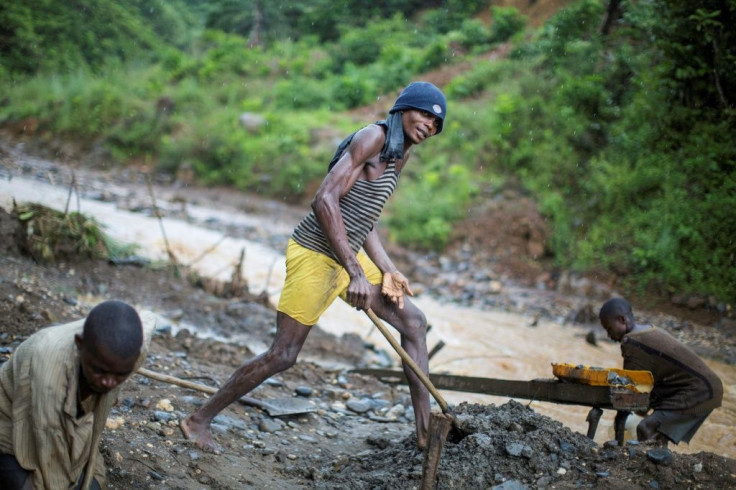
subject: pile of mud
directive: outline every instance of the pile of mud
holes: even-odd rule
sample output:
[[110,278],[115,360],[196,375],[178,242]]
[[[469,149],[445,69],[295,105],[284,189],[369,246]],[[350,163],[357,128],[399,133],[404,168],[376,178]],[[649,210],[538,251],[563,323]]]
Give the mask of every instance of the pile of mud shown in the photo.
[[[446,440],[438,471],[437,489],[538,488],[724,488],[734,484],[735,461],[705,453],[686,455],[629,441],[625,447],[619,447],[612,441],[602,447],[581,434],[572,431],[553,419],[538,414],[518,402],[511,401],[501,406],[463,403],[454,409],[457,424]],[[384,489],[413,489],[421,487],[423,456],[416,449],[414,436],[410,436],[399,444],[391,445],[382,450],[365,452],[341,467],[324,468],[316,488]]]

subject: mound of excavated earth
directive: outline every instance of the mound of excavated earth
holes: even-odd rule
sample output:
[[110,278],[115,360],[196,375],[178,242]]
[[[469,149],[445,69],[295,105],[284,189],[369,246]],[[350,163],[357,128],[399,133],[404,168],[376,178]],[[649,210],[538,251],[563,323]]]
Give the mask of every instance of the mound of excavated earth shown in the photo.
[[[501,406],[462,404],[454,409],[458,426],[448,436],[439,464],[437,489],[604,488],[719,488],[728,482],[734,483],[734,461],[707,454],[683,455],[663,449],[628,443],[626,447],[618,447],[613,443],[602,448],[583,435],[572,431],[550,418],[539,415],[517,402],[511,401]],[[378,450],[359,455],[343,467],[326,471],[316,488],[360,488],[413,489],[421,486],[423,457],[415,449],[413,436],[400,443]]]

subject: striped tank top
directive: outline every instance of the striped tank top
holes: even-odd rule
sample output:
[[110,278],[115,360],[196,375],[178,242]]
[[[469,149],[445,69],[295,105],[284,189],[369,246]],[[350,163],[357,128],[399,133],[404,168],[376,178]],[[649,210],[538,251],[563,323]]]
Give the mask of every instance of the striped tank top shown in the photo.
[[[388,162],[382,176],[373,181],[357,180],[345,196],[340,200],[339,204],[350,247],[356,255],[363,244],[368,233],[372,230],[382,211],[388,199],[394,191],[398,183],[399,175],[395,170],[395,162]],[[314,251],[322,253],[336,260],[337,258],[332,251],[328,241],[320,226],[313,209],[297,226],[294,231],[292,237],[299,245]]]

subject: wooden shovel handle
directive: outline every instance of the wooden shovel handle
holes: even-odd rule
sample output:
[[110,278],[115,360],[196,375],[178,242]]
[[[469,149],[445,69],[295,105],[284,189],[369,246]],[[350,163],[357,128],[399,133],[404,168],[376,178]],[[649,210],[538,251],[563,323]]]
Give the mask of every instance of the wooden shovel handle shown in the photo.
[[449,408],[447,403],[425,373],[419,367],[398,342],[376,314],[369,308],[366,313],[373,323],[377,327],[399,355],[404,363],[409,366],[430,392],[439,405],[443,413],[447,413]]
[[[152,379],[170,384],[203,392],[212,395],[218,392],[218,389],[210,386],[192,382],[187,380],[149,370],[141,367],[137,371],[137,373]],[[262,409],[267,410],[271,415],[278,414],[283,415],[282,409],[273,406],[265,401],[247,396],[241,396],[239,399],[242,403]]]
[[215,394],[218,390],[216,388],[182,379],[172,376],[160,373],[141,367],[137,371],[137,373],[150,378],[170,384],[192,389],[210,394]]

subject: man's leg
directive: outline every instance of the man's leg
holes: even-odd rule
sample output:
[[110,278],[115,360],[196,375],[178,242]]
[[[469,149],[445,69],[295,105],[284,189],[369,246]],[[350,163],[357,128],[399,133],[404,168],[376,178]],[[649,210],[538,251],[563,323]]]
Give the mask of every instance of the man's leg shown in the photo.
[[682,441],[688,443],[710,413],[710,412],[698,414],[684,414],[680,412],[672,410],[656,410],[642,421],[637,428],[637,435],[640,440],[648,440],[663,445],[669,442],[677,445]]
[[311,328],[304,325],[283,313],[277,312],[277,332],[271,347],[265,352],[245,362],[233,373],[228,381],[210,398],[199,409],[182,420],[181,425],[182,430],[187,438],[194,441],[200,448],[218,452],[220,449],[213,439],[210,430],[211,421],[218,413],[270,377],[293,366]]
[[662,446],[666,447],[669,441],[668,437],[658,431],[661,422],[655,415],[656,412],[644,418],[637,426],[637,441],[653,443],[658,446]]
[[[403,309],[399,309],[397,305],[389,302],[380,294],[380,286],[376,286],[372,300],[371,307],[379,317],[393,326],[400,334],[402,347],[424,373],[428,375],[428,354],[426,340],[427,321],[424,314],[405,296]],[[430,411],[429,391],[417,376],[412,369],[403,364],[403,368],[408,380],[415,417],[418,447],[423,450],[427,443],[427,435]]]

